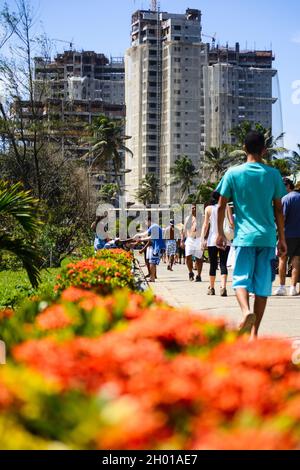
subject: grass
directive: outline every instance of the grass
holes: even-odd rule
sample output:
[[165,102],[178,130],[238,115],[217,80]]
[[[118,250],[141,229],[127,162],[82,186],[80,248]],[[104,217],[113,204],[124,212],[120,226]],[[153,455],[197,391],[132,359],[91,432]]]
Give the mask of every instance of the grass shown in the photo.
[[14,307],[24,300],[26,298],[33,295],[39,295],[53,297],[53,289],[56,283],[56,275],[60,272],[60,268],[51,268],[49,269],[45,269],[41,271],[41,283],[37,289],[33,289],[29,281],[25,270],[19,270],[15,271],[11,270],[0,271],[0,308],[7,307]]

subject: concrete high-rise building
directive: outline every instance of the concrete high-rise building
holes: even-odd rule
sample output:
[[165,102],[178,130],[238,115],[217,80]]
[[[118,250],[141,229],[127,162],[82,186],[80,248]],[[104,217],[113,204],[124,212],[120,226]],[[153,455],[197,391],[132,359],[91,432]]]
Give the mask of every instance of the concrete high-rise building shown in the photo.
[[126,51],[125,66],[126,134],[132,137],[128,144],[134,154],[133,158],[128,156],[126,166],[132,170],[126,179],[129,200],[134,200],[135,191],[146,174],[156,174],[162,187],[161,203],[169,204],[178,200],[178,188],[171,185],[170,169],[179,156],[184,155],[190,157],[196,168],[201,170],[205,150],[211,147],[219,147],[225,143],[236,143],[230,133],[231,129],[244,121],[259,122],[267,128],[272,126],[272,104],[276,101],[272,96],[272,77],[277,73],[272,67],[273,56],[272,51],[241,51],[238,42],[234,48],[216,46],[214,40],[212,46],[202,42],[201,11],[193,9],[187,9],[185,14],[175,14],[145,10],[139,10],[132,15],[131,47]]
[[272,106],[276,101],[272,93],[272,79],[278,72],[271,67],[274,57],[272,51],[241,51],[237,42],[235,48],[223,47],[216,47],[209,50],[209,63],[204,69],[204,85],[207,107],[205,113],[206,147],[218,147],[224,144],[235,144],[235,139],[230,133],[231,129],[244,121],[248,121],[254,123],[258,122],[266,128],[272,128]]
[[134,199],[134,193],[142,178],[149,173],[156,174],[162,187],[161,202],[168,204],[177,198],[177,189],[170,185],[170,168],[181,154],[187,154],[192,160],[195,166],[199,167],[201,153],[204,149],[205,137],[204,132],[199,132],[199,125],[204,125],[203,117],[204,113],[203,66],[207,63],[207,46],[201,43],[201,11],[188,8],[185,14],[171,14],[163,12],[137,11],[132,15],[132,40],[131,47],[125,54],[125,64],[126,134],[132,137],[128,144],[134,154],[134,158],[128,157],[127,166],[133,170],[125,179],[130,200]]

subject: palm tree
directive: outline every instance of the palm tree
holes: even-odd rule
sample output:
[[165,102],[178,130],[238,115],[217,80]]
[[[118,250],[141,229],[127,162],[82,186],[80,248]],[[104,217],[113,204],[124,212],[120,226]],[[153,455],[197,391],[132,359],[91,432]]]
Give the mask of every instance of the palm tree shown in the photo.
[[113,183],[106,183],[100,188],[99,193],[99,197],[100,201],[105,202],[115,201],[117,200],[118,192],[119,189],[117,184]]
[[161,190],[158,178],[153,174],[147,174],[141,182],[140,188],[136,191],[136,196],[137,200],[145,205],[154,204],[159,204],[159,195]]
[[273,160],[277,155],[282,154],[289,151],[284,147],[281,147],[280,144],[285,134],[286,133],[282,133],[278,136],[276,138],[272,136],[271,129],[266,129],[264,134],[265,138],[265,143],[267,150],[267,152],[265,158],[266,162],[269,162]]
[[187,155],[183,155],[175,160],[174,166],[170,168],[170,173],[172,177],[171,185],[179,186],[180,198],[182,204],[184,202],[185,198],[189,196],[191,189],[195,182],[195,179],[199,176],[199,172],[193,164],[191,159]]
[[238,163],[240,159],[240,156],[236,156],[232,153],[227,145],[222,145],[221,149],[214,147],[212,147],[205,151],[204,164],[204,169],[208,172],[210,177],[214,176],[217,181],[219,181],[233,162]]
[[275,138],[272,136],[271,129],[266,129],[259,123],[254,124],[249,121],[242,121],[238,126],[234,127],[231,131],[231,135],[235,137],[237,142],[237,149],[229,154],[230,156],[236,158],[245,156],[245,153],[243,149],[244,145],[245,139],[248,133],[253,130],[263,133],[265,138],[265,143],[267,150],[265,157],[266,164],[270,162],[278,155],[288,151],[286,148],[280,146],[280,142],[284,136],[284,132]]
[[37,233],[40,225],[37,216],[37,205],[38,201],[31,196],[29,191],[22,190],[21,183],[10,185],[6,182],[0,181],[0,209],[1,219],[7,221],[11,218],[21,226],[27,236],[21,236],[15,237],[10,231],[5,228],[0,230],[0,250],[11,252],[21,260],[33,287],[37,287],[40,280],[39,268],[42,261],[37,249],[32,240]]
[[289,158],[278,158],[274,157],[269,163],[268,161],[268,165],[274,167],[272,168],[276,168],[281,174],[283,178],[285,175],[286,177],[291,175],[292,171],[292,167],[291,162]]
[[296,181],[298,173],[300,172],[300,144],[297,144],[298,150],[299,151],[292,151],[291,154],[291,164],[293,176],[295,181]]
[[132,138],[124,135],[124,125],[122,121],[115,119],[111,119],[106,116],[102,115],[93,120],[92,124],[87,126],[90,134],[90,136],[85,138],[85,142],[90,144],[91,148],[83,157],[89,161],[89,171],[91,172],[93,165],[102,170],[107,170],[112,162],[112,164],[117,186],[118,186],[120,192],[120,179],[119,181],[120,172],[123,162],[120,151],[124,151],[133,155],[132,151],[124,145],[124,141]]
[[243,148],[245,140],[246,137],[249,132],[254,130],[262,133],[265,134],[266,130],[260,123],[255,123],[255,124],[249,121],[242,121],[239,125],[234,127],[230,132],[231,135],[236,138],[236,143],[237,147],[242,148]]
[[218,184],[218,182],[212,182],[208,181],[207,183],[202,183],[197,186],[194,194],[189,195],[188,199],[186,201],[187,204],[204,204],[208,202],[210,198],[211,194],[216,188]]

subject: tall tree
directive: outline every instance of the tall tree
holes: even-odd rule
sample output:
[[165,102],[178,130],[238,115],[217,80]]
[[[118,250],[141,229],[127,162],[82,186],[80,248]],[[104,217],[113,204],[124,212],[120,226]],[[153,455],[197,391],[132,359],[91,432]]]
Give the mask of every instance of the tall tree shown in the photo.
[[291,159],[287,157],[288,158],[278,158],[274,157],[268,164],[274,168],[278,169],[282,176],[290,176],[292,172],[292,170]]
[[272,134],[271,129],[267,129],[259,123],[252,123],[248,121],[244,121],[235,127],[231,131],[231,135],[236,138],[236,143],[237,149],[230,154],[233,157],[241,157],[246,154],[243,149],[246,136],[250,131],[255,130],[264,134],[267,151],[265,158],[266,163],[269,163],[275,157],[288,151],[285,147],[280,146],[280,142],[284,136],[284,132],[275,138]]
[[[56,120],[50,118],[44,119],[44,107],[42,102],[47,93],[47,81],[39,80],[38,85],[34,78],[34,56],[45,59],[40,62],[46,64],[51,52],[51,44],[45,35],[38,36],[36,32],[36,20],[33,9],[27,0],[16,0],[17,11],[12,13],[7,6],[1,17],[1,24],[3,28],[13,32],[6,45],[8,53],[0,56],[0,80],[5,91],[4,97],[0,102],[0,123],[1,149],[4,154],[10,154],[15,170],[15,179],[23,182],[24,188],[32,190],[34,195],[41,199],[45,198],[43,174],[44,170],[41,162],[51,140],[51,151],[52,155],[61,151],[61,145],[55,145],[54,135],[60,134],[59,126]],[[56,172],[48,172],[46,186],[51,185],[52,179],[55,180],[57,176]]]
[[204,204],[208,202],[210,198],[211,194],[216,188],[218,184],[218,182],[219,181],[215,182],[208,181],[207,183],[202,183],[197,186],[195,192],[189,196],[187,200],[186,199],[186,203],[191,204]]
[[111,165],[114,173],[116,184],[118,185],[119,191],[121,191],[120,172],[123,165],[122,151],[133,155],[132,151],[123,143],[132,137],[124,136],[124,123],[118,119],[111,119],[106,116],[102,115],[93,120],[92,124],[88,126],[88,128],[90,135],[83,140],[91,146],[89,151],[84,156],[85,160],[87,160],[90,169],[95,168],[106,171],[110,171]]
[[119,188],[118,188],[117,184],[113,183],[107,183],[103,185],[102,185],[99,191],[99,197],[100,201],[108,203],[111,202],[115,203],[117,199],[118,193]]
[[144,205],[157,204],[159,203],[159,197],[161,190],[158,178],[153,174],[147,174],[143,180],[142,180],[139,188],[136,192],[136,197],[138,201],[143,203]]
[[255,130],[264,134],[265,134],[266,130],[260,123],[255,123],[255,124],[249,121],[243,121],[237,126],[233,127],[230,133],[236,140],[236,146],[240,148],[243,148],[246,136],[250,131]]
[[[28,191],[24,191],[20,183],[11,185],[7,182],[0,181],[0,251],[10,251],[21,260],[26,270],[31,283],[35,288],[38,284],[40,279],[39,272],[42,260],[34,240],[37,236],[40,227],[40,223],[37,216],[37,207],[38,201],[32,197]],[[17,231],[17,236],[13,230],[15,225],[21,227],[23,231]],[[14,224],[10,223],[13,218]],[[12,227],[11,231],[8,227]]]
[[[87,202],[94,199],[95,187],[89,189],[86,173],[83,167],[70,160],[69,154],[62,152],[61,136],[73,129],[73,123],[61,122],[48,114],[46,120],[44,114],[44,99],[48,93],[48,80],[34,80],[34,57],[39,56],[45,68],[51,54],[51,45],[45,36],[37,36],[36,31],[36,18],[28,0],[16,0],[16,14],[7,7],[0,19],[3,30],[13,31],[6,43],[5,51],[9,51],[6,56],[2,54],[0,58],[0,79],[5,93],[0,102],[0,172],[2,177],[12,182],[21,181],[25,190],[31,190],[33,195],[39,199],[44,226],[40,235],[41,244],[46,260],[51,251],[51,257],[58,266],[60,259],[81,243],[87,224]],[[87,193],[91,193],[92,198],[87,198]]]
[[180,198],[181,203],[183,203],[190,193],[192,188],[199,177],[199,170],[196,169],[190,158],[186,155],[183,155],[177,159],[174,164],[170,169],[170,173],[172,177],[171,181],[171,185],[178,186],[179,190]]
[[[7,42],[8,42],[15,32],[20,20],[18,16],[15,14],[10,12],[8,8],[8,5],[5,3],[0,13],[1,28],[0,31],[0,50],[4,47]],[[7,21],[7,18],[9,18],[9,21]]]
[[241,156],[239,155],[234,155],[228,145],[224,145],[220,148],[212,147],[205,151],[204,163],[203,167],[209,175],[210,178],[214,177],[218,182],[221,178],[232,164],[236,164],[240,162]]
[[291,166],[293,177],[296,182],[297,176],[300,172],[300,144],[297,144],[298,150],[299,151],[292,151],[291,154]]
[[[42,119],[42,108],[38,105],[39,99],[35,96],[34,79],[34,62],[33,58],[35,54],[41,54],[46,42],[33,31],[35,22],[33,10],[27,0],[17,0],[16,5],[17,9],[16,13],[12,12],[6,7],[5,12],[1,17],[3,27],[13,32],[11,39],[7,45],[9,49],[9,57],[2,56],[0,60],[0,78],[5,88],[5,100],[0,101],[0,125],[1,133],[7,148],[7,143],[12,150],[22,174],[22,180],[26,188],[32,189],[38,198],[42,198],[42,190],[40,160],[40,155],[43,149],[43,145],[41,136],[44,132],[45,123]],[[21,105],[26,101],[26,106]]]
[[267,152],[265,158],[266,162],[270,162],[279,155],[281,155],[289,151],[286,148],[281,146],[280,143],[282,140],[285,134],[281,133],[280,135],[275,138],[272,134],[271,129],[266,129],[264,134],[265,138],[265,143],[267,150]]

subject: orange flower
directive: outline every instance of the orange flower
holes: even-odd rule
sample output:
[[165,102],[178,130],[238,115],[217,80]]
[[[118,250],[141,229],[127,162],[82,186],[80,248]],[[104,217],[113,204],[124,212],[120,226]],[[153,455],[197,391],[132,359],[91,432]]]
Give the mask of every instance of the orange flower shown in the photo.
[[7,319],[11,318],[14,314],[14,311],[12,309],[6,308],[7,309],[0,310],[0,320]]
[[286,432],[281,432],[269,429],[263,429],[238,429],[228,430],[227,432],[215,429],[199,438],[192,446],[192,450],[273,450],[283,450],[296,449],[298,444],[296,439],[292,437],[290,433]]
[[1,411],[6,409],[10,407],[14,400],[14,398],[12,394],[5,385],[0,380],[0,409]]
[[36,322],[38,326],[41,330],[52,330],[57,329],[64,328],[72,324],[71,320],[65,311],[64,307],[60,305],[53,305],[45,310],[37,316]]

